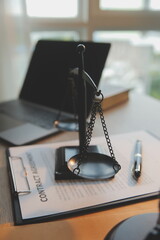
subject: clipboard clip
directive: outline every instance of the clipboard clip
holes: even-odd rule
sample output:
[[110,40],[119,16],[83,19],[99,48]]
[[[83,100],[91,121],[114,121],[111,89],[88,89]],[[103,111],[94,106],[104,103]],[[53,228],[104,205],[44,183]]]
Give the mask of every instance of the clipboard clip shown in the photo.
[[[9,159],[10,165],[12,176],[14,188],[15,193],[19,195],[25,195],[31,193],[31,189],[29,183],[27,175],[27,171],[24,164],[22,157],[14,156],[10,156]],[[23,177],[25,182],[26,188],[26,189],[19,190],[18,187],[17,181],[16,178],[14,169],[13,165],[13,161],[19,161],[21,164],[22,171],[21,169],[22,175],[22,179]]]

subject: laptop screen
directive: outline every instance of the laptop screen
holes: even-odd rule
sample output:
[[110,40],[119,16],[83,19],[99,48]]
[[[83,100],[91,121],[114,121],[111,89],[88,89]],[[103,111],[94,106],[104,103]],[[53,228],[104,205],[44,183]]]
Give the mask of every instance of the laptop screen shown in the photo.
[[[110,43],[79,42],[58,41],[46,40],[40,40],[36,45],[35,49],[32,56],[26,76],[20,95],[20,98],[34,103],[71,113],[75,113],[74,99],[73,88],[70,87],[69,74],[70,70],[78,67],[78,54],[76,50],[77,46],[81,43],[85,45],[84,60],[84,69],[91,77],[97,86],[98,86],[103,68],[110,48]],[[87,115],[89,114],[92,102],[93,96],[93,90],[91,86],[87,83]]]

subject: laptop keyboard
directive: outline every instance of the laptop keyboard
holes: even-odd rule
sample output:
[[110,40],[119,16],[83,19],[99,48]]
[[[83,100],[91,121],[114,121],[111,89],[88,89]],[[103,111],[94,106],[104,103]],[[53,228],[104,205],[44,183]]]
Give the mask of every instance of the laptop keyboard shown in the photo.
[[3,112],[9,115],[10,116],[22,121],[29,122],[44,128],[46,129],[50,129],[53,128],[53,122],[56,120],[57,116],[57,112],[53,110],[54,111],[50,111],[47,109],[39,108],[38,106],[27,103],[24,101],[19,100],[17,101],[13,101],[9,103],[8,104],[4,109],[1,109],[1,112]]
[[47,111],[43,109],[44,110],[40,110],[36,108],[31,107],[26,105],[25,107],[25,111],[29,114],[24,117],[23,115],[21,116],[20,116],[22,121],[23,120],[24,120],[37,125],[44,128],[48,129],[53,128],[53,122],[55,121],[56,117],[57,114],[53,114],[52,112]]

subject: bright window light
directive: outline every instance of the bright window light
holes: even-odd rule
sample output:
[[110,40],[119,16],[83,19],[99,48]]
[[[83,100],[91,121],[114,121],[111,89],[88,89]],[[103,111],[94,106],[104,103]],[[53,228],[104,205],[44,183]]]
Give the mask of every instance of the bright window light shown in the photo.
[[30,34],[32,44],[35,45],[37,41],[41,39],[54,40],[72,41],[77,41],[79,40],[79,36],[78,32],[74,31],[55,31],[51,32],[47,31],[43,31],[39,32],[32,32],[31,35]]
[[106,83],[111,82],[112,84],[126,86],[130,87],[136,91],[142,93],[147,93],[152,96],[160,99],[160,73],[159,69],[160,63],[160,31],[95,31],[93,35],[94,41],[103,42],[111,42],[111,49],[108,57],[107,62],[102,75],[101,84],[101,89],[107,87]]
[[150,0],[150,9],[153,10],[160,10],[160,1],[158,0]]
[[73,18],[77,17],[78,13],[78,0],[26,0],[26,2],[27,12],[28,16],[33,17],[57,18]]
[[116,0],[100,0],[100,9],[103,10],[141,10],[143,8],[144,0],[120,0],[122,1]]
[[160,39],[160,32],[152,31],[148,31],[144,33],[139,31],[96,31],[93,33],[93,37],[94,41],[106,42],[106,40],[111,41],[122,42],[126,43],[128,42],[132,44],[132,45],[146,46],[152,46],[154,52],[158,54],[160,54],[160,43],[159,45]]
[[140,33],[137,31],[95,31],[93,34],[93,39],[96,41],[100,41],[105,42],[107,38],[109,40],[124,41],[128,41],[128,40],[133,42],[137,42],[138,41],[140,37]]

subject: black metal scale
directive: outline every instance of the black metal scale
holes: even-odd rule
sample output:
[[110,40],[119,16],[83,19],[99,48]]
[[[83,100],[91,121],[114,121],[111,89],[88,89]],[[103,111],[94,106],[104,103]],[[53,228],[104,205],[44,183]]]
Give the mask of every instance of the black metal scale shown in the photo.
[[[101,101],[103,101],[103,95],[101,91],[97,91],[97,88],[90,76],[84,71],[84,63],[83,54],[85,50],[85,46],[81,44],[77,46],[77,51],[79,55],[79,68],[73,69],[72,72],[72,77],[78,81],[77,99],[78,107],[78,118],[72,120],[60,121],[60,113],[55,125],[60,129],[71,131],[79,131],[79,146],[70,146],[57,149],[56,154],[55,179],[75,179],[80,178],[93,180],[106,179],[112,178],[121,168],[120,164],[116,160],[112,147],[101,107]],[[126,219],[115,226],[107,235],[104,240],[160,240],[160,199],[159,201],[159,214],[153,213],[139,215]],[[97,113],[99,113],[105,137],[110,154],[110,156],[101,153],[97,145],[94,146],[90,144],[92,136],[92,132],[94,127]],[[86,125],[86,82],[89,82],[95,93],[95,97],[91,111],[90,122]]]
[[[116,160],[111,143],[105,122],[101,106],[101,101],[103,101],[103,95],[101,91],[97,91],[97,88],[94,82],[88,74],[84,70],[84,58],[83,54],[85,50],[85,46],[80,43],[77,47],[77,53],[79,56],[79,64],[78,68],[72,70],[72,77],[75,77],[77,82],[77,96],[78,122],[79,142],[79,146],[75,147],[63,147],[59,148],[56,152],[55,179],[65,179],[82,178],[95,180],[100,179],[106,179],[114,177],[116,173],[120,170],[121,166]],[[104,133],[110,154],[110,156],[100,153],[98,146],[90,146],[90,143],[95,122],[97,113],[99,113]],[[88,124],[86,124],[86,102],[87,96],[86,85],[86,81],[90,84],[93,89],[95,98],[93,102],[91,113],[90,120]],[[66,130],[71,130],[70,123],[73,127],[73,122],[62,122],[58,119],[55,125],[61,129],[62,125],[66,126]],[[75,123],[76,126],[76,120]]]

